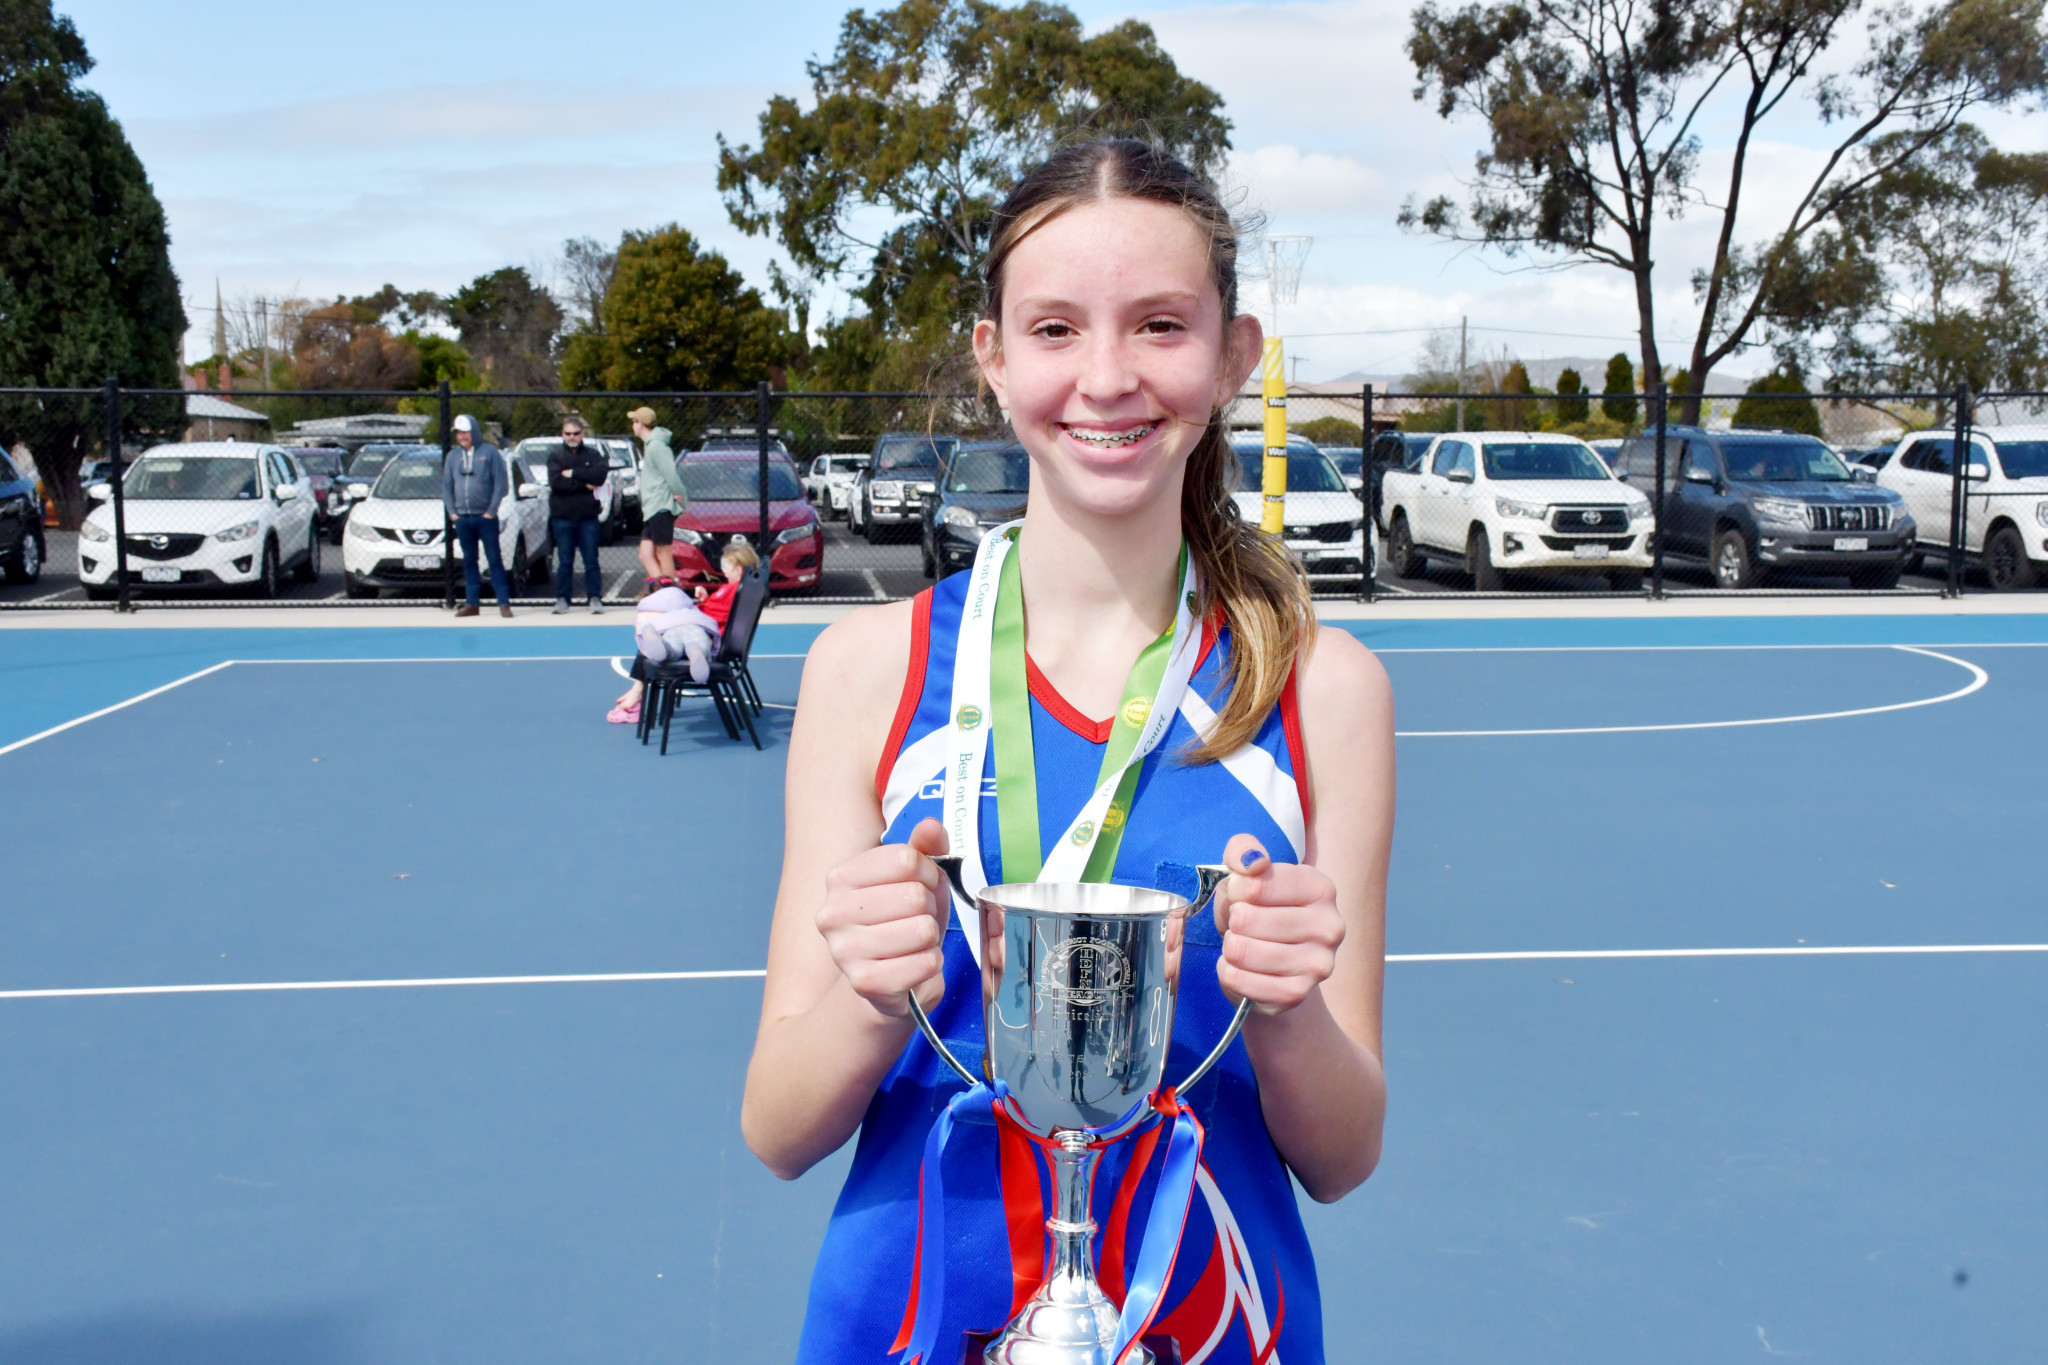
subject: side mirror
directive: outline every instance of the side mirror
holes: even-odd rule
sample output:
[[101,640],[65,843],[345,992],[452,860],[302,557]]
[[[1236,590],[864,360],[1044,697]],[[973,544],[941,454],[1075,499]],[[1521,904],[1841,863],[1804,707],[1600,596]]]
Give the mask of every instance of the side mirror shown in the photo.
[[1985,481],[1990,477],[1988,465],[1985,461],[1973,461],[1965,466],[1964,475],[1967,480],[1978,481]]
[[367,497],[369,490],[368,486],[360,483],[352,483],[344,487],[344,496],[351,501],[358,501]]
[[527,482],[519,485],[515,496],[520,500],[529,500],[539,496],[546,491],[545,486],[537,483]]
[[1870,483],[1874,484],[1877,480],[1877,470],[1865,465],[1858,464],[1851,466],[1852,479],[1857,482]]
[[278,502],[285,502],[293,500],[299,497],[300,491],[295,484],[280,484],[274,486],[273,492]]
[[1447,481],[1469,484],[1474,483],[1474,476],[1472,472],[1464,470],[1454,470],[1444,474]]
[[110,500],[112,493],[112,488],[109,483],[104,482],[88,486],[85,494],[90,500],[102,502]]
[[1713,474],[1709,471],[1688,465],[1684,478],[1684,482],[1706,485],[1715,485],[1716,481]]

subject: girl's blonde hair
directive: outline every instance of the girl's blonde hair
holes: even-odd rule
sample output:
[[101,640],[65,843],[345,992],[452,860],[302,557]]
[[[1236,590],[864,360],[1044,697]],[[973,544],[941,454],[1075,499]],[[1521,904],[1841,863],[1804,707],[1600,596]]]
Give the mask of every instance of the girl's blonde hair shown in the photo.
[[[1255,737],[1283,693],[1293,668],[1312,640],[1312,612],[1305,578],[1282,541],[1241,520],[1231,494],[1238,490],[1242,465],[1228,442],[1222,408],[1217,408],[1188,460],[1182,495],[1183,535],[1200,573],[1202,620],[1219,608],[1234,640],[1225,668],[1229,696],[1214,725],[1183,758],[1192,763],[1216,762]],[[1135,139],[1085,141],[1063,147],[1024,177],[995,213],[983,269],[983,316],[1000,324],[1006,261],[1019,242],[1044,223],[1073,208],[1112,198],[1134,198],[1180,209],[1207,240],[1212,279],[1221,298],[1225,323],[1236,316],[1238,231],[1215,189],[1170,153]]]
[[733,541],[722,548],[719,561],[722,566],[728,560],[739,562],[744,572],[752,572],[759,567],[760,560],[756,551],[746,541]]

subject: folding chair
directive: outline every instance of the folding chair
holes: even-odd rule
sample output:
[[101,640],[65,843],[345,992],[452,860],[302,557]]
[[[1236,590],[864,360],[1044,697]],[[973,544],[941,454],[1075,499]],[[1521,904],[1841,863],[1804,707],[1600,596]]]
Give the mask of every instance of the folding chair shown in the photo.
[[646,685],[640,724],[640,739],[645,745],[658,721],[663,735],[659,751],[665,755],[676,704],[680,697],[702,693],[711,697],[729,737],[737,741],[743,724],[757,751],[762,747],[753,718],[763,707],[747,665],[751,641],[768,598],[766,579],[756,573],[742,581],[722,637],[719,653],[711,660],[708,676],[702,684],[692,681],[687,660],[656,664],[639,660]]

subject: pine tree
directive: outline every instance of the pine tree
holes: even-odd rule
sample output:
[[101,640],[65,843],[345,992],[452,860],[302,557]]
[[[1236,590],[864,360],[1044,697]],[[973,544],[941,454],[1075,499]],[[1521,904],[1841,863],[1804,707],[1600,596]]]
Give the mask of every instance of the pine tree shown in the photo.
[[1626,353],[1616,353],[1608,362],[1603,389],[1602,412],[1609,419],[1632,429],[1637,423],[1639,414],[1639,401],[1635,396],[1635,377],[1634,366]]

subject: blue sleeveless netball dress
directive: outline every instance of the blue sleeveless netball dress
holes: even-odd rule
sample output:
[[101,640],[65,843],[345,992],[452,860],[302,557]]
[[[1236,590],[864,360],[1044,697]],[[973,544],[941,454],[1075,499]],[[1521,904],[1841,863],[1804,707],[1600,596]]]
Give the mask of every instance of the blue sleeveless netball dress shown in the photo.
[[[944,1155],[945,1246],[918,1248],[919,1172],[925,1139],[948,1100],[966,1088],[919,1034],[913,1036],[873,1098],[814,1273],[798,1359],[804,1365],[891,1361],[907,1340],[917,1256],[945,1255],[944,1317],[931,1365],[957,1365],[974,1339],[999,1330],[1038,1287],[1045,1265],[1044,1208],[1051,1182],[1028,1139],[991,1123],[958,1126]],[[1184,1099],[1203,1123],[1207,1138],[1179,1253],[1146,1344],[1186,1365],[1318,1365],[1323,1359],[1319,1287],[1291,1181],[1264,1125],[1256,1077],[1241,1039]],[[1174,760],[1221,707],[1230,633],[1210,627],[1184,702],[1164,740],[1144,763],[1111,880],[1194,896],[1196,864],[1220,861],[1227,839],[1247,831],[1280,863],[1302,860],[1307,819],[1304,765],[1292,683],[1253,741],[1222,762],[1191,767]],[[941,777],[961,606],[969,574],[951,576],[915,600],[912,654],[902,698],[876,778],[889,842],[902,842],[926,816],[943,819]],[[1110,725],[1080,716],[1028,665],[1041,838],[1056,841],[1093,790]],[[1119,1303],[1160,1166],[1134,1138],[1106,1150],[1091,1193],[1103,1289]],[[1221,1036],[1234,1010],[1215,979],[1220,938],[1207,911],[1188,923],[1168,1080],[1187,1074]],[[931,1019],[956,1056],[977,1072],[984,1047],[980,976],[956,912],[943,944],[946,993]],[[979,826],[988,881],[1002,882],[992,756],[985,767]]]

